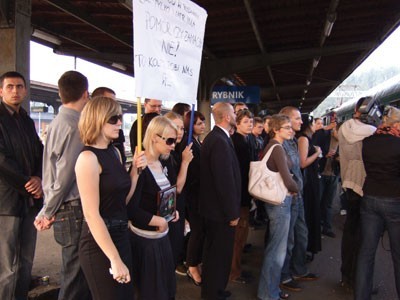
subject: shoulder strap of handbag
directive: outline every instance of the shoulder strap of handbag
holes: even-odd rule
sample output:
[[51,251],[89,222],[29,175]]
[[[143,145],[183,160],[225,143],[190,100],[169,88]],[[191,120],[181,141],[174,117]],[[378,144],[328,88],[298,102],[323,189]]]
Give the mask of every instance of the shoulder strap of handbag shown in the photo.
[[266,164],[272,152],[275,147],[276,146],[280,146],[280,144],[275,144],[272,146],[271,147],[265,155],[262,160],[263,163]]

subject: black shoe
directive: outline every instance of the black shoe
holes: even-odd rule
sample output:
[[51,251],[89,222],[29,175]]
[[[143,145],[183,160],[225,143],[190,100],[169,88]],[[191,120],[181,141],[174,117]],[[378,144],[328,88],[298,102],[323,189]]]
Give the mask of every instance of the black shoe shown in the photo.
[[297,281],[314,281],[318,279],[320,277],[316,274],[312,273],[309,273],[303,276],[293,276],[293,278]]
[[195,280],[192,275],[190,271],[191,270],[187,270],[187,273],[186,273],[189,280],[191,280],[193,284],[197,286],[201,286],[201,282]]
[[302,291],[302,287],[295,281],[293,280],[291,280],[285,283],[281,283],[279,288],[291,291],[298,292]]
[[185,264],[178,264],[176,268],[175,273],[182,276],[186,276],[187,274],[188,269]]

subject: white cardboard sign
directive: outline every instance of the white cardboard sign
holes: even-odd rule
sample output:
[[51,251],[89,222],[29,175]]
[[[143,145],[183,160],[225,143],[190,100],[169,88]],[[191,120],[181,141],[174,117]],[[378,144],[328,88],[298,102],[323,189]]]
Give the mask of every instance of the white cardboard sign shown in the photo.
[[204,38],[205,24],[207,17],[207,12],[196,4],[188,0],[133,0],[134,53],[136,96],[177,102],[196,103],[198,83]]

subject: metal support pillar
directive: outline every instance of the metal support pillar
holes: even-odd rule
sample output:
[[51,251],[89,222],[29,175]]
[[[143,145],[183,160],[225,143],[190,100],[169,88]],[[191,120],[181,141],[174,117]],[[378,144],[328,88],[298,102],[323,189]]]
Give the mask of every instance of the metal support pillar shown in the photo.
[[[27,83],[28,98],[29,100],[30,82],[30,49],[31,27],[31,0],[0,0],[0,57],[1,61],[0,66],[0,74],[9,71],[16,71],[22,74],[25,78]],[[22,104],[29,114],[29,101],[26,101]]]

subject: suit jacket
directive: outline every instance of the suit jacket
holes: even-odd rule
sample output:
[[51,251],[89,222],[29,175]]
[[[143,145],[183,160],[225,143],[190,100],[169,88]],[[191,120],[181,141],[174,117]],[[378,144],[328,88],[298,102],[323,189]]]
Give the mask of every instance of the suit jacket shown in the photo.
[[217,126],[215,126],[205,139],[201,149],[200,180],[200,201],[199,206],[201,215],[211,220],[224,223],[239,218],[240,213],[241,193],[241,181],[239,163],[232,143],[230,139],[222,129]]

